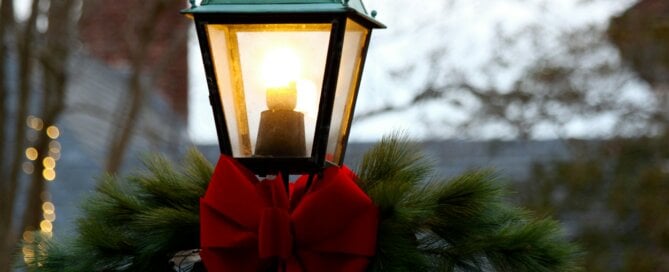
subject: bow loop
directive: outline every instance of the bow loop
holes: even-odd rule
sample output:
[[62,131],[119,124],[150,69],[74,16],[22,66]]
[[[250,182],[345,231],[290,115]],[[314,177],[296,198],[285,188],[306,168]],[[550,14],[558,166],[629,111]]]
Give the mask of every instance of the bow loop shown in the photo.
[[260,181],[249,171],[230,158],[221,155],[205,195],[201,200],[201,254],[204,264],[209,271],[255,271],[267,266],[267,262],[279,258],[286,266],[287,271],[363,271],[369,262],[368,258],[374,255],[378,220],[378,211],[369,198],[354,182],[355,175],[347,168],[330,167],[314,182],[310,190],[306,191],[306,177],[301,177],[293,187],[291,199],[286,195],[281,177]]
[[[255,229],[258,225],[261,213],[266,205],[264,199],[257,193],[256,188],[257,178],[250,171],[231,159],[220,159],[210,180],[218,182],[210,182],[203,199],[208,205],[219,213],[240,226],[247,229]],[[231,182],[231,179],[243,180],[246,182]],[[243,204],[243,208],[239,206]]]
[[[309,193],[304,195],[292,213],[292,219],[294,223],[297,243],[313,246],[319,250],[334,253],[353,253],[371,257],[375,254],[376,227],[367,227],[376,225],[378,221],[377,209],[367,195],[360,189],[352,178],[352,172],[346,167],[331,167],[324,170],[322,177],[318,180],[314,181]],[[306,176],[298,179],[297,184],[306,183]],[[308,230],[318,230],[317,232]]]

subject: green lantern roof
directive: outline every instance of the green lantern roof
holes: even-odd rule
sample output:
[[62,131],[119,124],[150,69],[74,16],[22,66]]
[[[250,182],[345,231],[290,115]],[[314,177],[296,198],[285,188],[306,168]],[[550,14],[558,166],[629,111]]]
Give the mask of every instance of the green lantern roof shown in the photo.
[[218,13],[222,14],[231,13],[256,13],[260,14],[265,13],[335,13],[354,12],[368,20],[377,28],[385,28],[385,26],[373,18],[369,16],[361,0],[203,0],[200,6],[193,5],[191,8],[181,11],[186,14],[213,14]]

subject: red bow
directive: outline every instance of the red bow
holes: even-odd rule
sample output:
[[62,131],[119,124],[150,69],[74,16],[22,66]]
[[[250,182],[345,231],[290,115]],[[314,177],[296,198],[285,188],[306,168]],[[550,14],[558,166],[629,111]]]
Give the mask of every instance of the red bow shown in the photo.
[[266,270],[273,260],[280,260],[288,271],[364,271],[375,252],[378,217],[378,211],[369,198],[355,183],[355,176],[348,168],[328,167],[319,180],[314,180],[310,190],[306,191],[306,177],[301,177],[292,188],[290,202],[285,192],[281,178],[259,181],[254,174],[228,157],[221,155],[206,193],[200,202],[201,256],[208,271],[253,271]]

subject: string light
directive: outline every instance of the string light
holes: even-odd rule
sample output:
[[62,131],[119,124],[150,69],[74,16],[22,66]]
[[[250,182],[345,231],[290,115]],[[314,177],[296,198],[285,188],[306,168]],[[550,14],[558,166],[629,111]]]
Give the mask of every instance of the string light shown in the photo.
[[26,158],[28,158],[30,160],[36,160],[38,156],[38,152],[36,148],[32,147],[28,147],[25,152]]
[[26,118],[27,126],[33,129],[38,131],[43,129],[44,122],[43,121],[43,120],[37,117],[31,115]]
[[26,243],[30,243],[34,242],[34,233],[31,231],[24,231],[23,236],[22,234],[23,239]]
[[51,125],[53,126],[49,126],[46,131],[47,136],[52,139],[56,139],[59,137],[60,133],[58,127]]
[[40,223],[40,230],[43,232],[49,233],[52,232],[53,228],[53,226],[51,222],[47,220],[42,220]]
[[48,181],[53,181],[56,177],[56,173],[54,169],[51,169],[47,168],[42,171],[43,178]]
[[49,201],[45,201],[42,206],[42,209],[45,214],[54,214],[55,212],[55,207],[53,203]]
[[55,221],[56,217],[55,213],[47,214],[46,212],[43,217],[44,217],[44,219],[50,222],[51,222]]
[[55,159],[49,156],[47,156],[47,157],[43,159],[43,166],[48,169],[54,169],[56,164]]
[[[50,126],[46,128],[46,136],[52,139],[49,143],[48,150],[48,155],[41,160],[43,168],[41,175],[47,181],[53,181],[56,177],[56,161],[60,159],[61,147],[60,143],[56,139],[61,135],[57,126]],[[39,232],[42,237],[50,240],[53,236],[53,231],[54,227],[53,223],[56,219],[55,205],[51,201],[51,196],[49,192],[45,190],[39,195],[43,202],[41,207],[43,220],[39,222]],[[27,229],[22,236],[24,243],[22,250],[24,262],[29,263],[34,262],[36,256],[42,254],[46,249],[46,245],[45,241],[41,241],[36,245],[36,238],[33,230]],[[27,120],[28,127],[38,131],[42,129],[44,125],[42,120],[33,116],[29,116]],[[25,155],[28,160],[34,161],[39,158],[39,152],[35,147],[30,147],[25,150]],[[33,162],[24,162],[22,165],[23,171],[28,174],[32,174],[35,171]],[[37,263],[37,267],[42,266],[42,263]]]
[[[46,191],[42,191],[41,197],[44,201],[41,206],[44,219],[39,222],[39,229],[40,235],[44,238],[49,239],[53,238],[53,223],[56,219],[55,206],[52,202],[43,199],[50,199],[50,194]],[[46,241],[40,241],[39,244],[35,245],[36,239],[34,232],[30,230],[23,231],[22,237],[24,241],[24,244],[22,248],[23,258],[25,263],[30,263],[35,261],[35,257],[39,254],[40,255],[44,254],[46,247]],[[36,264],[40,267],[40,262]]]
[[24,256],[24,262],[26,263],[30,263],[30,262],[34,257],[35,255],[33,249],[31,249],[28,245],[24,245],[22,249],[22,252]]
[[44,201],[42,205],[42,214],[44,219],[40,223],[40,230],[42,235],[49,238],[53,237],[53,226],[52,221],[53,223],[56,219],[55,206],[52,202],[48,201]]

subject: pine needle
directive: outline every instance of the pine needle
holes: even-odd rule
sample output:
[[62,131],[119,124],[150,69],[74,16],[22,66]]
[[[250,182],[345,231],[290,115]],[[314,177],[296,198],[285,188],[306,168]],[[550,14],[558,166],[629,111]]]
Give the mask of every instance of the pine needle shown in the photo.
[[481,171],[469,172],[450,180],[431,180],[432,166],[415,144],[410,143],[406,137],[397,134],[385,138],[365,155],[359,168],[360,184],[381,211],[381,222],[379,228],[377,256],[372,264],[371,271],[466,271],[573,271],[578,267],[579,249],[564,238],[557,223],[548,219],[535,219],[523,209],[514,207],[504,201],[507,192],[491,171]]
[[397,133],[392,135],[384,137],[378,144],[370,149],[363,157],[357,173],[360,179],[362,189],[368,192],[373,190],[374,187],[383,182],[387,182],[404,183],[413,186],[428,177],[432,172],[433,167],[431,162],[420,151],[419,145],[409,142],[407,136]]
[[[534,218],[529,212],[505,202],[506,191],[491,171],[470,172],[449,180],[434,179],[432,164],[406,136],[396,134],[386,137],[365,155],[359,168],[359,185],[380,209],[380,220],[376,254],[368,271],[578,271],[580,250],[565,238],[558,223],[546,218]],[[161,156],[152,156],[145,159],[146,171],[125,178],[102,176],[94,194],[83,203],[82,215],[77,222],[78,235],[61,243],[46,239],[35,239],[24,244],[35,252],[27,261],[28,271],[169,271],[168,261],[177,251],[199,248],[199,199],[204,193],[212,173],[212,166],[199,152],[190,150],[180,168]]]
[[199,199],[204,193],[212,172],[211,164],[197,151],[191,149],[186,157],[183,170],[160,155],[148,156],[145,160],[147,171],[122,178],[107,175],[101,178],[94,194],[85,200],[82,206],[82,215],[77,222],[77,236],[61,245],[53,243],[40,244],[36,241],[26,244],[43,247],[43,254],[26,264],[28,270],[35,271],[170,271],[169,260],[177,251],[199,248]]

